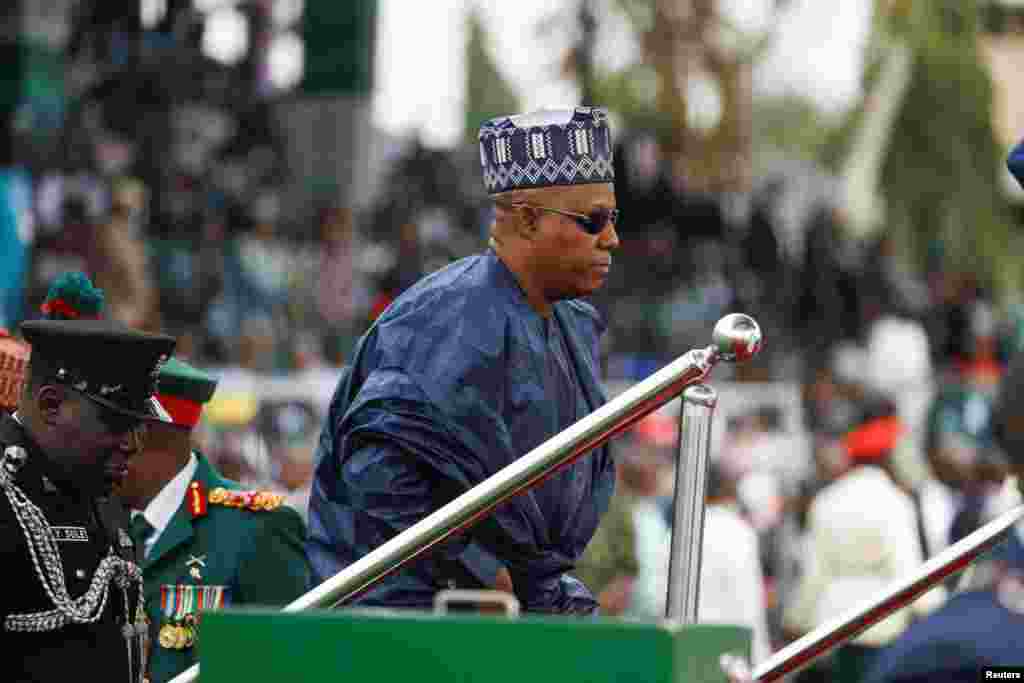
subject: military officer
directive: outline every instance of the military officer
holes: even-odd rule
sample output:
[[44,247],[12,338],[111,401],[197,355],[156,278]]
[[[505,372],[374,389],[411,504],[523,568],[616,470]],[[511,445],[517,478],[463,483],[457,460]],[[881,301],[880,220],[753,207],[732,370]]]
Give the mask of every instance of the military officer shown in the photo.
[[198,661],[201,611],[239,604],[283,606],[308,590],[310,572],[304,551],[305,527],[297,511],[282,504],[284,496],[264,491],[243,491],[235,482],[225,479],[203,455],[192,449],[191,431],[200,418],[202,406],[213,396],[217,382],[207,374],[174,357],[161,368],[155,400],[161,418],[148,426],[143,454],[134,460],[119,495],[133,513],[131,536],[140,550],[150,628],[150,682],[166,682]]
[[129,539],[105,523],[99,512],[101,501],[127,472],[127,463],[138,448],[137,427],[151,411],[151,397],[159,364],[173,352],[173,338],[147,334],[102,320],[41,321],[24,322],[20,330],[33,349],[17,412],[0,416],[0,556],[4,585],[0,595],[0,620],[5,656],[0,675],[4,681],[31,682],[74,680],[86,673],[92,680],[138,683],[142,680],[147,629],[141,604],[142,576],[132,559]]

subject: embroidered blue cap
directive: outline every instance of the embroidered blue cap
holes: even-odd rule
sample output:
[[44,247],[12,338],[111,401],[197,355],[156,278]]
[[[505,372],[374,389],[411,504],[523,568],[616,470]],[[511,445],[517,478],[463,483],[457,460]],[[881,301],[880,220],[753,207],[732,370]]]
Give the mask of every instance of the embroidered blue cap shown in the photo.
[[601,108],[577,107],[563,110],[542,110],[525,114],[498,117],[484,123],[478,133],[485,189],[491,194],[521,189],[609,182],[614,182],[611,133],[606,111]]
[[1019,184],[1024,188],[1024,141],[1022,141],[1011,152],[1007,160],[1007,167]]

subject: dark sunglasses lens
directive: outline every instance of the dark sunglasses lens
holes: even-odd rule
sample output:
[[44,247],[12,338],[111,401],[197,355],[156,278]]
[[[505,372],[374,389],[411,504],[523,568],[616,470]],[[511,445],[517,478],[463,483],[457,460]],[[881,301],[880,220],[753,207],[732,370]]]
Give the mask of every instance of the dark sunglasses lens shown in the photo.
[[588,218],[579,221],[583,228],[590,234],[595,235],[601,233],[609,222],[613,224],[617,223],[619,211],[618,209],[601,209],[591,213]]

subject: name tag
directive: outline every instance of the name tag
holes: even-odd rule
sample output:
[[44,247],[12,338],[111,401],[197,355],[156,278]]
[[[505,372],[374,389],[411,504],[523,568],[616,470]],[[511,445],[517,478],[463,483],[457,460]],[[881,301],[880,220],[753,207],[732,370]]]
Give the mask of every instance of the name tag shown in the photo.
[[89,542],[89,537],[86,528],[74,526],[53,526],[51,530],[56,541],[61,542]]

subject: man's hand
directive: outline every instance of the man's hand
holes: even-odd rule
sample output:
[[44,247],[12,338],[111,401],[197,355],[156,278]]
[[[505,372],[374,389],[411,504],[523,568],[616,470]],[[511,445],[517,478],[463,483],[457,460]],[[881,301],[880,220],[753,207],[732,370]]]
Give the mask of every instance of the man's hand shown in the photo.
[[722,655],[719,661],[722,669],[727,677],[728,683],[754,683],[752,672],[748,662],[743,657],[736,655],[727,653]]
[[506,592],[514,595],[514,588],[510,573],[503,567],[498,570],[496,574],[494,590]]
[[603,616],[617,616],[622,614],[629,606],[631,602],[633,582],[633,576],[619,575],[612,580],[597,597]]
[[[513,595],[514,595],[514,588],[510,574],[506,568],[502,567],[496,572],[495,581],[492,590]],[[505,614],[507,610],[499,602],[486,602],[479,605],[478,611],[482,614]]]

